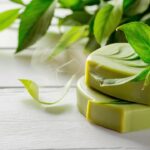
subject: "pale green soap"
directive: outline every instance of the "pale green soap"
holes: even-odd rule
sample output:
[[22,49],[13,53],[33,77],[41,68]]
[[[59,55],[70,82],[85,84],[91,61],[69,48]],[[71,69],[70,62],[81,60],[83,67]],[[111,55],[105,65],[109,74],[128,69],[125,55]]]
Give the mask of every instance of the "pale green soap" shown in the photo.
[[101,86],[99,82],[94,76],[105,78],[121,78],[126,77],[137,74],[138,73],[147,67],[148,65],[146,64],[141,60],[130,46],[129,44],[125,43],[118,43],[116,44],[112,44],[99,49],[88,56],[90,57],[87,58],[86,67],[85,80],[87,85],[97,90],[106,94],[120,99],[143,104],[150,105],[150,86],[148,86],[143,89],[144,81],[136,82],[131,82],[120,85],[108,86]]
[[77,86],[77,104],[80,112],[89,120],[94,123],[104,127],[107,128],[115,130],[119,132],[128,132],[140,130],[148,128],[150,128],[150,107],[145,105],[138,104],[130,102],[121,101],[111,97],[105,95],[92,89],[85,85],[84,79],[83,77],[78,81]]

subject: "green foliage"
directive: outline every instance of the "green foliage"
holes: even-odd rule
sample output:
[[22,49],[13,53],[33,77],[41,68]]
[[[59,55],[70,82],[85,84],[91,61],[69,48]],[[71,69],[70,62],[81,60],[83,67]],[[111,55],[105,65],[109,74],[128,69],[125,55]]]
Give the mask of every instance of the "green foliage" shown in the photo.
[[62,95],[58,99],[50,101],[44,100],[43,101],[40,97],[39,88],[38,84],[31,80],[25,79],[21,79],[19,80],[23,85],[30,95],[34,100],[41,104],[48,105],[53,105],[58,103],[63,100],[65,95],[66,95],[69,90],[72,83],[75,77],[75,75],[73,75],[69,80],[66,85],[65,84],[64,91],[63,90]]
[[60,3],[62,7],[71,9],[75,11],[78,10],[83,10],[86,5],[89,5],[87,6],[92,5],[99,4],[100,2],[100,0],[59,0],[59,4]]
[[102,9],[100,9],[96,16],[94,23],[94,34],[98,43],[102,46],[106,44],[111,34],[116,28],[119,23],[120,23],[122,15],[122,3],[119,2],[114,5],[114,6],[110,4],[105,5]]
[[0,31],[1,31],[9,27],[16,19],[19,15],[19,10],[21,9],[14,9],[10,10],[0,13]]
[[[54,18],[58,20],[57,28],[66,26],[72,28],[81,27],[81,31],[83,26],[88,26],[89,32],[86,36],[81,36],[80,39],[87,37],[88,40],[83,49],[89,52],[93,51],[99,47],[109,44],[119,42],[126,42],[124,34],[120,32],[116,32],[116,28],[121,25],[135,21],[142,22],[146,23],[146,24],[150,25],[150,17],[149,13],[150,7],[150,0],[43,0],[33,0],[27,5],[24,4],[22,0],[9,0],[22,5],[23,10],[24,10],[22,14],[18,17],[18,12],[14,12],[10,15],[1,15],[6,12],[0,13],[0,31],[10,26],[16,18],[20,19],[20,24],[18,32],[19,32],[18,41],[18,47],[16,53],[22,51],[30,46],[34,44],[43,36],[44,36],[48,29],[51,25],[51,20]],[[59,16],[56,17],[53,12],[58,9],[63,9],[70,10],[71,13],[67,15],[63,18]],[[66,48],[59,46],[59,53],[64,51]],[[66,35],[62,35],[59,43],[61,43]],[[95,9],[94,11],[88,11],[91,7]],[[58,45],[62,44],[57,44],[55,49],[58,49]],[[74,44],[76,40],[69,45]],[[65,45],[68,45],[67,42]]]
[[20,81],[24,86],[32,97],[35,99],[39,99],[39,90],[38,86],[34,81],[25,79],[20,79]]
[[93,35],[89,35],[89,38],[87,43],[86,44],[84,49],[85,53],[90,53],[99,48],[99,45],[95,39],[95,38]]
[[134,4],[135,0],[124,0],[123,3],[123,8],[125,11],[129,9],[128,8]]
[[86,26],[75,26],[73,27],[68,31],[64,34],[63,35],[57,45],[56,45],[54,49],[49,57],[49,59],[51,59],[59,54],[65,50],[70,46],[79,40],[87,36],[88,34],[88,27]]
[[150,26],[150,13],[149,13],[145,15],[141,18],[141,21],[145,23]]
[[137,22],[134,22],[130,23],[123,25],[119,27],[118,28],[118,29],[123,31],[125,34],[128,41],[133,48],[143,61],[150,64],[150,27],[147,25],[143,23]]
[[[132,16],[130,15],[135,15],[140,14],[147,10],[150,4],[150,1],[148,0],[124,0],[126,9],[125,8],[125,12],[126,14]],[[126,1],[128,2],[125,2]]]
[[19,38],[18,47],[16,53],[17,53],[30,46],[43,36],[46,32],[49,27],[50,24],[53,16],[55,5],[55,4],[54,0],[45,0],[43,4],[43,0],[32,0],[30,4],[28,5],[27,6],[25,10],[22,14],[21,17],[21,21],[19,31]]
[[88,24],[92,16],[93,15],[91,15],[85,11],[75,11],[75,12],[63,18],[59,18],[59,24],[60,26],[65,25],[71,26],[80,25]]

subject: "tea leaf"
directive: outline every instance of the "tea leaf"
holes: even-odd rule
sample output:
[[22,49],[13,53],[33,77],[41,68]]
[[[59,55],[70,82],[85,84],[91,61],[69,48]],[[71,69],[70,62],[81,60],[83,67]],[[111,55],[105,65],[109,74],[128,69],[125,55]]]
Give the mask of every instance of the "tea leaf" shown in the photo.
[[55,5],[55,1],[53,0],[44,0],[44,2],[43,4],[43,0],[32,0],[27,6],[25,10],[21,16],[21,21],[19,29],[19,38],[18,47],[16,51],[16,53],[17,53],[30,46],[33,44],[43,36],[46,32],[49,27],[50,24],[53,16]]
[[19,15],[19,10],[21,9],[11,9],[13,10],[8,10],[1,13],[0,14],[0,31],[1,31],[7,28],[16,20]]
[[[133,1],[132,3],[133,0],[130,0],[130,2],[131,5],[128,6],[128,8],[126,8],[125,12],[126,14],[131,16],[132,14],[132,16],[138,14],[140,14],[147,10],[150,4],[150,1],[148,0],[134,0],[134,3]],[[123,0],[125,1],[129,1],[129,0]],[[126,4],[128,3],[126,2],[125,2]]]
[[123,31],[124,32],[129,43],[140,57],[144,62],[149,63],[150,63],[150,27],[147,25],[141,22],[131,22],[133,23],[129,23],[121,26],[116,29],[118,29]]
[[104,46],[107,42],[108,39],[111,34],[116,28],[117,26],[120,22],[122,15],[122,3],[119,2],[114,5],[114,6],[110,4],[108,4],[101,8],[97,14],[94,22],[94,34],[97,41],[101,46]]
[[123,5],[124,11],[128,10],[129,7],[132,6],[132,3],[133,5],[136,0],[124,0],[123,3]]
[[83,10],[86,5],[88,6],[89,5],[93,5],[101,3],[100,2],[100,0],[59,0],[59,4],[60,3],[62,7],[67,8],[69,8],[73,10],[74,11],[79,10]]
[[64,89],[64,91],[60,97],[61,98],[59,98],[55,100],[50,101],[44,100],[42,100],[39,96],[39,86],[34,81],[26,79],[20,79],[20,81],[24,86],[25,88],[33,99],[36,101],[41,104],[48,105],[52,105],[57,103],[63,100],[65,96],[68,92],[73,81],[75,77],[75,75],[73,75],[69,80],[65,86]]
[[87,43],[86,44],[84,49],[85,53],[90,53],[99,48],[99,45],[96,40],[94,36],[92,35],[90,35]]
[[84,24],[88,24],[89,21],[91,17],[91,15],[84,11],[75,11],[75,12],[63,18],[60,18],[59,21],[59,25],[75,25],[73,26],[77,25],[81,25],[80,26]]
[[31,96],[35,99],[39,99],[39,87],[38,86],[34,81],[25,79],[20,79],[20,80]]
[[53,50],[49,57],[49,59],[51,59],[59,54],[68,48],[68,47],[76,42],[81,39],[87,36],[88,34],[88,26],[84,25],[86,26],[75,26],[70,29],[70,30],[63,34],[63,35],[60,40],[56,46]]

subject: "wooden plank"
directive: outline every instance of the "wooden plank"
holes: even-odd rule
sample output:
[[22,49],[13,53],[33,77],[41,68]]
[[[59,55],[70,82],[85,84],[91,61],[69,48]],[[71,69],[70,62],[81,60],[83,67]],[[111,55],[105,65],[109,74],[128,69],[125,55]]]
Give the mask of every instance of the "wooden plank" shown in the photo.
[[[6,89],[0,90],[0,137],[0,145],[1,149],[65,149],[103,149],[110,149],[120,150],[125,149],[148,150],[150,147],[149,138],[150,140],[150,130],[125,134],[120,134],[116,132],[94,125],[86,121],[84,117],[78,112],[76,105],[75,89],[73,88],[66,97],[64,101],[57,105],[49,107],[44,107],[33,101],[30,98],[27,94],[23,89]],[[43,88],[42,91],[43,95],[52,99],[58,95],[58,88]]]
[[16,32],[17,34],[16,30],[11,28],[12,29],[3,30],[5,31],[0,32],[0,47],[3,48],[7,48],[5,47],[9,48],[13,48],[17,47],[17,36]]

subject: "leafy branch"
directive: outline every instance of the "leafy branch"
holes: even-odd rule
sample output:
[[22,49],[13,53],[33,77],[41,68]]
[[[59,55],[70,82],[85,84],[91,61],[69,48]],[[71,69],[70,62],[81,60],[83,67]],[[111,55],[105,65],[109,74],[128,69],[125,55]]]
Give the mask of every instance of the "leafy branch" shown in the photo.
[[[72,28],[84,28],[86,25],[89,31],[87,35],[87,30],[83,31],[86,33],[82,33],[86,36],[81,36],[79,39],[87,38],[88,39],[85,45],[84,51],[91,52],[100,47],[107,44],[119,42],[125,42],[126,40],[124,36],[121,32],[116,32],[116,27],[134,21],[144,22],[150,25],[150,17],[149,13],[150,5],[150,0],[57,0],[59,1],[53,0],[44,0],[44,4],[42,0],[31,0],[30,4],[26,4],[21,0],[9,0],[15,3],[20,4],[20,10],[18,9],[8,10],[4,12],[0,13],[0,30],[3,30],[9,27],[16,19],[20,19],[20,23],[18,31],[18,46],[16,52],[17,53],[22,51],[34,44],[42,37],[43,37],[48,30],[52,26],[52,21],[55,17],[58,23],[56,24],[57,28],[66,26],[70,28],[69,30],[72,30]],[[78,40],[69,39],[72,33],[68,30],[62,37],[59,42],[53,50],[55,54],[59,54],[76,42],[78,42]],[[59,9],[70,10],[68,11],[72,12],[64,17],[56,16],[54,12]],[[68,41],[68,42],[59,49],[59,53],[57,53],[58,49],[58,45],[60,45],[64,38],[64,35]],[[80,30],[74,33],[74,37],[78,36]],[[67,43],[72,43],[68,45]],[[94,8],[93,10],[90,8]]]

